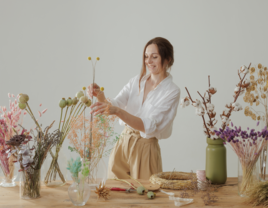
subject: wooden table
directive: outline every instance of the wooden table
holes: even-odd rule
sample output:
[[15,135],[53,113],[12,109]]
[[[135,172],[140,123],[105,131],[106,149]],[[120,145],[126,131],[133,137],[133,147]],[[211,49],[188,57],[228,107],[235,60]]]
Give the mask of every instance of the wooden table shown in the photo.
[[[36,199],[32,200],[26,200],[20,199],[19,194],[19,187],[7,188],[0,187],[0,208],[31,208],[36,207],[40,208],[47,207],[60,208],[71,207],[75,207],[70,200],[68,194],[68,188],[70,184],[63,185],[65,186],[54,188],[50,188],[43,186],[41,188],[41,198]],[[148,199],[146,195],[139,195],[136,193],[112,192],[109,200],[105,201],[99,199],[97,202],[97,195],[91,190],[91,195],[88,201],[84,207],[177,207],[174,205],[174,201],[169,200],[168,196],[161,192],[156,192],[156,198],[152,200]],[[200,196],[201,194],[200,192],[193,197],[194,203],[183,206],[184,207],[215,207],[213,208],[220,207],[253,207],[244,203],[244,198],[238,196],[237,185],[237,178],[228,178],[227,182],[224,186],[219,188],[215,193],[218,197],[218,201],[208,206],[205,206]],[[107,180],[106,185],[108,187],[113,187],[124,186],[122,182],[111,180]],[[168,191],[173,192],[178,196],[183,191],[167,190]]]

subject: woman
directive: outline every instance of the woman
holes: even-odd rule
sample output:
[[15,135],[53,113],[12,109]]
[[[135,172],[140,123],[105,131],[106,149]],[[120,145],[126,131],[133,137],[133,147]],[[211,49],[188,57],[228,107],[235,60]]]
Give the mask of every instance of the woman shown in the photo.
[[[99,101],[91,106],[93,115],[105,113],[111,115],[117,115],[120,119],[120,124],[126,126],[112,152],[109,159],[108,178],[112,178],[117,177],[121,179],[127,179],[129,175],[137,179],[148,179],[151,175],[162,171],[162,159],[158,140],[169,138],[172,132],[173,121],[176,115],[178,105],[180,96],[180,89],[173,83],[171,75],[167,72],[174,62],[173,51],[173,47],[168,40],[158,37],[149,41],[144,48],[143,57],[143,66],[140,75],[136,76],[129,81],[115,98],[110,100],[110,104],[108,108],[108,103],[103,93],[98,85],[94,83],[94,89],[92,83],[88,88],[89,97],[96,96]],[[147,68],[149,72],[146,76]]]

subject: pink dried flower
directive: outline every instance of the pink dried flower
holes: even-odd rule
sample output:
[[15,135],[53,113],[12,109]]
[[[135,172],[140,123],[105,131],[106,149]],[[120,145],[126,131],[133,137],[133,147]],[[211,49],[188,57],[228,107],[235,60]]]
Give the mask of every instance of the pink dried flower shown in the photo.
[[24,115],[28,114],[26,113],[28,112],[24,111]]
[[13,93],[12,95],[13,99],[15,96]]
[[41,107],[42,105],[42,103],[38,105]]
[[42,115],[40,111],[38,111],[39,115],[40,118]]
[[44,109],[42,112],[43,115],[47,110],[48,109]]
[[14,103],[17,104],[17,100],[15,99]]
[[8,97],[11,98],[11,94],[9,93],[8,92]]

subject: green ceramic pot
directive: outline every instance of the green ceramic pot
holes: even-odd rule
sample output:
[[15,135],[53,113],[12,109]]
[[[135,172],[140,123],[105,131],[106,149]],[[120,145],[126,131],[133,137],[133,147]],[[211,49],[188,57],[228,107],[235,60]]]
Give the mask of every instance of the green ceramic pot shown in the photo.
[[206,177],[214,184],[225,184],[227,177],[226,157],[226,148],[223,143],[223,139],[219,139],[213,140],[207,137],[207,143],[208,145],[206,149]]

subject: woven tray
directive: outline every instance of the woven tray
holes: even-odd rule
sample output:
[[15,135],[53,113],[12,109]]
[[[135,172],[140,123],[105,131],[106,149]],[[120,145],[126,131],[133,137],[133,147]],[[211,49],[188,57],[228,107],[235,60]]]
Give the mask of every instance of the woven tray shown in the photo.
[[179,172],[159,172],[161,173],[154,174],[150,177],[149,181],[153,184],[157,184],[160,185],[160,188],[167,189],[171,189],[182,190],[186,188],[188,189],[192,189],[193,186],[192,185],[193,180],[196,180],[196,175],[195,173]]

